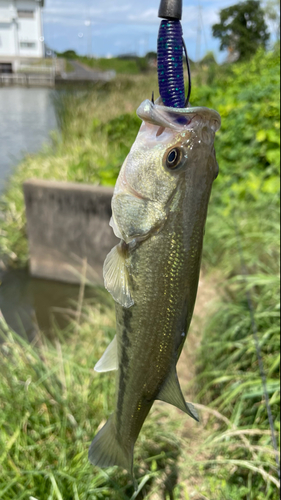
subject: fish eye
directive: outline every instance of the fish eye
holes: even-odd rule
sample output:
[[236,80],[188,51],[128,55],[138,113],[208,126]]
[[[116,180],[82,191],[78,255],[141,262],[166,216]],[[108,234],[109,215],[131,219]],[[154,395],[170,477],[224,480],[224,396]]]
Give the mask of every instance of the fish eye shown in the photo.
[[177,167],[181,160],[181,151],[177,148],[173,148],[168,154],[166,158],[166,166],[170,169],[174,169]]

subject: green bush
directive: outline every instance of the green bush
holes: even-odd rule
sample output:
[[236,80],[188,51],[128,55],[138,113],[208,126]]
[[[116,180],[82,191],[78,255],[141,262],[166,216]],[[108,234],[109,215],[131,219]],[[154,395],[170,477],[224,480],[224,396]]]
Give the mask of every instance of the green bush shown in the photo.
[[[218,286],[221,298],[213,317],[209,320],[198,357],[198,376],[196,382],[200,400],[222,414],[223,418],[216,422],[217,430],[211,439],[214,455],[225,458],[214,464],[217,476],[225,478],[225,467],[229,470],[227,481],[228,486],[238,488],[240,500],[275,500],[278,494],[276,466],[257,355],[253,334],[247,296],[250,292],[267,381],[267,385],[276,433],[280,430],[280,401],[279,368],[280,359],[279,284],[279,153],[280,138],[279,78],[276,69],[279,62],[279,53],[265,54],[259,52],[251,62],[232,66],[230,75],[214,84],[217,91],[210,92],[208,87],[197,90],[200,97],[207,105],[219,110],[222,117],[222,127],[216,143],[217,156],[221,172],[215,185],[209,211],[204,249],[203,263],[209,273],[213,269],[221,271]],[[230,473],[231,467],[235,467],[235,473]]]

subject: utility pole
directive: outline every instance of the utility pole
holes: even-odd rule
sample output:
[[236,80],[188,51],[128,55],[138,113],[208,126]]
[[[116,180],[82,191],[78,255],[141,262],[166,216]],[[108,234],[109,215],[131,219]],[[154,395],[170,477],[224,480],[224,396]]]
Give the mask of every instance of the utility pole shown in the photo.
[[87,53],[88,51],[88,57],[91,58],[92,48],[92,39],[91,41],[92,35],[91,24],[91,20],[85,20],[85,22],[84,23],[88,30],[88,48]]
[[197,30],[196,49],[196,61],[199,62],[201,58],[201,34],[202,30],[201,23],[201,6],[199,2],[198,11],[198,25]]
[[146,56],[146,55],[149,51],[149,44],[150,34],[147,32],[144,37],[145,42],[144,47],[144,56]]
[[[88,0],[87,5],[88,9],[87,16],[88,38],[88,57],[91,58],[92,56],[92,30],[91,11],[91,0]],[[86,22],[85,23],[86,25]]]
[[198,5],[198,24],[197,31],[196,50],[196,60],[198,63],[201,59],[201,36],[203,31],[204,40],[205,44],[205,52],[207,52],[208,51],[208,47],[205,30],[204,31],[204,26],[202,14],[202,7],[199,0]]

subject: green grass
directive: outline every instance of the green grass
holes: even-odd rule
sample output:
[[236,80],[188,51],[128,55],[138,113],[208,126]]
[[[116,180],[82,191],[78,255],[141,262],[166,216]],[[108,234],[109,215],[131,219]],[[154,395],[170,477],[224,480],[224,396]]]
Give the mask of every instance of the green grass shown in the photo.
[[121,58],[117,57],[107,58],[99,58],[84,56],[78,56],[75,52],[70,50],[63,53],[58,54],[59,57],[64,58],[66,62],[73,60],[79,61],[84,64],[96,70],[101,71],[115,71],[119,75],[137,75],[150,70],[147,57],[140,57],[136,56]]
[[[0,372],[0,500],[28,499],[32,496],[42,500],[104,499],[122,500],[129,499],[135,494],[129,476],[114,468],[104,471],[94,468],[89,464],[87,455],[89,446],[101,422],[109,416],[113,409],[114,375],[99,375],[94,372],[93,367],[114,335],[114,306],[102,290],[95,303],[83,305],[81,321],[74,320],[65,332],[58,332],[54,346],[41,338],[36,346],[29,346],[24,340],[9,332],[2,319],[0,327],[5,336],[5,343],[0,346],[1,359]],[[146,425],[136,450],[136,462],[135,473],[143,491],[148,492],[155,488],[155,481],[160,479],[165,490],[166,467],[176,468],[180,453],[179,444],[174,438],[169,425],[157,424],[155,414]],[[159,418],[165,418],[166,410],[157,414]]]
[[91,68],[96,69],[102,71],[106,71],[111,70],[116,71],[117,74],[123,74],[136,75],[148,70],[148,64],[146,58],[142,58],[138,57],[130,59],[110,58],[111,59],[103,58],[98,59],[85,57],[79,57],[79,61],[85,64]]
[[[156,497],[178,500],[191,500],[185,481],[188,477],[192,481],[197,478],[192,487],[194,492],[202,490],[206,475],[197,454],[205,449],[205,443],[196,446],[196,454],[190,452],[189,440],[181,433],[181,427],[188,417],[172,412],[168,405],[157,405],[145,423],[135,449],[135,473],[139,487],[139,495],[135,495],[131,481],[127,474],[113,467],[104,471],[90,466],[87,456],[89,445],[99,426],[112,413],[114,402],[114,374],[99,375],[94,372],[93,367],[114,335],[114,310],[113,303],[106,293],[100,289],[94,302],[84,303],[79,322],[76,317],[64,332],[56,331],[56,340],[53,345],[44,338],[38,338],[36,345],[31,345],[8,330],[3,320],[0,320],[0,328],[5,341],[0,348],[1,359],[0,372],[0,500],[26,499],[55,500],[131,500]],[[211,483],[204,488],[204,492],[213,487],[212,474],[207,475]],[[225,479],[222,483],[228,489]],[[76,310],[73,306],[73,317]],[[185,479],[178,481],[179,476]]]
[[[32,497],[42,500],[49,499],[133,500],[134,491],[129,476],[116,468],[102,471],[91,466],[87,458],[87,452],[91,441],[98,427],[111,413],[114,405],[114,374],[94,374],[93,367],[114,335],[114,305],[103,290],[97,291],[95,301],[83,305],[80,320],[74,319],[64,332],[57,331],[55,344],[51,344],[44,338],[39,338],[36,346],[31,346],[8,330],[1,320],[1,329],[5,335],[5,343],[1,345],[0,389],[0,500],[28,499]],[[195,443],[183,430],[187,417],[174,411],[167,405],[157,405],[146,422],[137,443],[135,453],[135,472],[140,490],[137,499],[146,498],[164,498],[177,500],[208,499],[224,500],[228,498],[240,500],[250,490],[242,481],[243,473],[239,484],[230,484],[228,470],[234,467],[259,475],[263,474],[271,492],[272,488],[271,470],[264,469],[267,458],[262,455],[270,453],[269,435],[259,436],[261,449],[258,458],[239,457],[239,451],[252,453],[252,436],[229,437],[229,430],[236,430],[235,426],[216,411],[216,423],[223,419],[224,429],[213,436],[205,431],[205,439],[197,438],[202,432],[202,425],[197,429]],[[211,411],[200,406],[199,411],[208,415]],[[188,479],[190,487],[185,486]]]
[[[217,109],[222,115],[222,127],[215,143],[221,173],[214,186],[207,223],[203,260],[203,269],[212,276],[218,291],[218,302],[207,324],[198,358],[197,376],[194,387],[205,414],[210,416],[197,450],[192,452],[192,442],[180,430],[183,420],[179,417],[169,419],[169,408],[156,408],[144,426],[136,451],[136,473],[144,489],[139,498],[152,498],[158,490],[165,500],[169,498],[169,483],[175,500],[191,500],[189,483],[197,493],[196,500],[276,500],[278,496],[276,469],[246,296],[247,290],[251,292],[275,425],[275,431],[279,433],[279,296],[279,180],[279,52],[267,53],[258,53],[250,63],[205,69],[197,73],[192,98],[193,105],[204,105]],[[104,472],[93,470],[87,461],[87,448],[101,420],[108,416],[113,406],[113,379],[109,376],[94,376],[92,367],[114,334],[114,316],[112,305],[102,297],[91,306],[85,304],[81,323],[73,322],[66,332],[56,332],[59,342],[56,346],[43,344],[35,349],[11,337],[2,348],[0,394],[0,498],[6,500],[13,498],[96,499],[130,499],[133,493],[126,477],[115,469]],[[36,155],[28,156],[19,166],[1,200],[0,245],[8,263],[18,266],[26,265],[28,260],[22,182],[31,177],[112,185],[137,133],[140,123],[135,114],[136,107],[157,88],[156,74],[120,76],[104,86],[100,85],[88,92],[56,94],[55,102],[61,132],[52,134],[52,144]],[[248,275],[245,282],[242,272],[239,245],[242,249]]]
[[[257,202],[240,202],[227,218],[215,206],[210,210],[209,229],[207,236],[206,252],[212,252],[211,261],[219,259],[220,279],[218,285],[220,300],[209,320],[198,356],[198,375],[196,381],[198,400],[220,412],[229,422],[222,420],[216,423],[217,430],[212,439],[216,454],[229,461],[229,472],[233,466],[232,460],[236,460],[235,474],[229,474],[228,484],[246,485],[249,491],[240,497],[246,500],[276,499],[278,494],[276,465],[269,424],[247,298],[247,292],[251,295],[264,367],[267,378],[267,386],[277,439],[280,429],[280,385],[279,381],[280,347],[279,295],[280,291],[279,270],[279,246],[278,199],[274,197],[263,197]],[[240,258],[240,244],[248,276],[243,276],[243,268]],[[270,475],[272,479],[265,480],[266,473]],[[240,435],[239,430],[246,433]]]
[[[240,498],[247,500],[277,499],[277,475],[275,458],[269,431],[269,425],[251,322],[247,294],[250,293],[258,332],[276,435],[280,430],[280,394],[279,375],[280,355],[279,322],[280,306],[279,295],[280,291],[279,194],[279,102],[278,75],[275,70],[280,54],[272,54],[263,59],[254,58],[250,64],[234,66],[233,79],[227,76],[222,85],[229,85],[229,92],[207,98],[222,114],[223,123],[216,146],[221,173],[215,185],[209,211],[203,259],[205,269],[217,276],[220,299],[208,323],[198,357],[198,376],[196,382],[199,400],[220,412],[228,421],[216,421],[217,430],[212,439],[216,454],[229,461],[229,471],[228,484],[247,488]],[[272,476],[266,480],[264,472]],[[235,465],[235,474],[230,472]],[[246,276],[242,273],[245,265]],[[254,434],[256,430],[262,434]]]
[[70,73],[74,71],[74,68],[70,61],[67,58],[65,61],[65,71],[66,73]]

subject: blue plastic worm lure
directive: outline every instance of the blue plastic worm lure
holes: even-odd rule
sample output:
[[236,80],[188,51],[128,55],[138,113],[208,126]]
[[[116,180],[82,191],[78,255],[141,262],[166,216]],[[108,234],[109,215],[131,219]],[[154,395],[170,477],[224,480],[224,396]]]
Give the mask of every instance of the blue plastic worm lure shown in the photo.
[[[160,6],[159,13],[159,17],[164,19],[160,25],[158,40],[158,77],[160,94],[164,105],[168,107],[183,108],[188,106],[191,90],[191,83],[189,63],[186,49],[183,38],[183,33],[181,24],[182,10],[182,0],[162,0]],[[183,49],[185,52],[189,78],[189,86],[187,99],[185,96],[184,73],[183,68]]]

